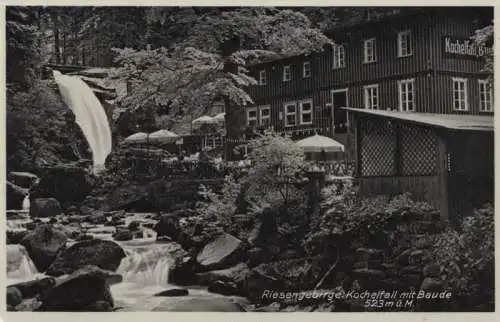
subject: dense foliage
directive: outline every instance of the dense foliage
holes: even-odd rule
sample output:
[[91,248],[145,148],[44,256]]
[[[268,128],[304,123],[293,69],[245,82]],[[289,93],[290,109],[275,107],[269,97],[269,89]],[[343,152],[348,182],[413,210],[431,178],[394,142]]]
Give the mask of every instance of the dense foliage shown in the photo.
[[6,12],[6,24],[7,58],[8,64],[6,65],[7,73],[7,83],[18,83],[28,85],[32,83],[36,77],[36,69],[40,58],[39,47],[39,36],[37,26],[34,24],[36,12],[32,7],[7,7]]
[[252,165],[248,173],[243,179],[243,184],[246,188],[246,197],[247,201],[259,207],[264,207],[269,205],[278,206],[287,206],[292,199],[299,198],[302,189],[296,185],[303,178],[305,163],[303,151],[288,137],[284,137],[271,133],[252,140],[249,145],[249,152],[247,157],[251,161]]
[[33,170],[40,166],[70,162],[89,157],[87,146],[82,134],[76,124],[67,121],[72,119],[71,113],[62,100],[53,84],[49,82],[36,81],[27,92],[16,90],[11,88],[7,90],[7,168],[18,170]]
[[434,250],[434,260],[441,266],[443,273],[443,277],[447,284],[447,287],[454,291],[457,296],[466,298],[469,305],[473,307],[478,304],[488,305],[492,305],[494,298],[494,212],[494,208],[488,204],[482,208],[474,211],[472,215],[465,218],[462,223],[461,231],[456,231],[451,229],[441,235],[436,244]]
[[[494,48],[494,28],[493,24],[490,25],[475,31],[477,32],[475,33],[474,37],[473,37],[477,45],[481,46],[485,46]],[[489,50],[485,59],[485,65],[484,69],[489,75],[489,79],[491,83],[493,83],[494,63],[494,52]]]

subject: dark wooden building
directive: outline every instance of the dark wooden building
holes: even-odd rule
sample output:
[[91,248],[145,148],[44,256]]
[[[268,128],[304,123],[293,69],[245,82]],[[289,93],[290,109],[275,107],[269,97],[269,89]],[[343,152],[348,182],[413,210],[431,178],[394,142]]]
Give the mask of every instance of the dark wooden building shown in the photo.
[[359,185],[359,192],[363,195],[374,195],[379,194],[390,195],[409,192],[413,199],[427,202],[439,209],[443,220],[449,220],[453,223],[459,223],[461,218],[487,202],[494,203],[494,126],[492,117],[481,115],[449,115],[426,113],[408,113],[396,111],[368,110],[350,108],[350,121],[355,137],[354,143],[356,166],[355,174]]
[[485,81],[487,76],[483,71],[485,54],[490,48],[474,46],[470,38],[478,28],[492,23],[493,7],[449,7],[445,8],[424,8],[399,16],[393,16],[382,19],[332,31],[327,34],[335,41],[335,46],[326,48],[325,52],[304,56],[297,56],[251,66],[251,73],[260,83],[248,89],[256,104],[246,108],[247,124],[251,127],[272,127],[278,131],[287,132],[298,138],[316,133],[331,136],[345,143],[349,123],[345,106],[377,110],[394,110],[411,113],[493,115],[493,102],[492,91]]

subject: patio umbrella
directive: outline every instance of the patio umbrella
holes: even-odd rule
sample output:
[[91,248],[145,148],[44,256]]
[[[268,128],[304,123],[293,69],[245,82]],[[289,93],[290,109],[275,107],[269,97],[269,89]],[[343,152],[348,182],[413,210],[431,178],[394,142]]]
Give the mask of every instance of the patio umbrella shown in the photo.
[[214,118],[210,117],[211,116],[204,115],[192,121],[192,124],[213,124],[217,122]]
[[316,135],[306,138],[295,143],[302,148],[304,152],[314,152],[318,153],[325,152],[344,152],[344,145],[330,138],[316,134]]
[[133,134],[124,139],[124,143],[130,143],[128,144],[135,143],[145,143],[148,139],[148,134],[143,132],[139,132],[134,134]]
[[176,141],[179,137],[180,136],[175,133],[167,130],[162,129],[157,131],[150,134],[149,135],[149,139],[151,142],[164,143],[170,143]]
[[213,119],[217,121],[218,122],[224,122],[225,120],[225,113],[220,113],[213,117]]

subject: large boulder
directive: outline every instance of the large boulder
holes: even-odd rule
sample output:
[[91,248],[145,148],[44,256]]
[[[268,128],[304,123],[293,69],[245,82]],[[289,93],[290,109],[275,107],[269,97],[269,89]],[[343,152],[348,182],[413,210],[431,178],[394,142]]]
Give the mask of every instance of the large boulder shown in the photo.
[[39,272],[44,272],[49,267],[56,257],[57,254],[65,248],[68,238],[65,233],[49,224],[39,224],[34,230],[29,233],[22,239],[21,243],[25,248],[34,264]]
[[130,184],[113,190],[110,194],[106,196],[104,203],[101,208],[105,211],[108,211],[125,209],[129,210],[134,208],[137,204],[143,204],[148,202],[148,190],[147,186],[143,186],[139,185]]
[[216,237],[215,240],[205,246],[197,257],[197,262],[200,266],[202,270],[206,270],[221,269],[229,267],[232,265],[237,263],[240,258],[242,247],[242,242],[233,236],[228,234],[223,234],[223,235]]
[[56,284],[55,278],[51,277],[43,278],[11,285],[8,287],[13,287],[19,290],[21,294],[23,299],[33,298],[39,295],[44,294],[52,289]]
[[25,189],[18,186],[8,181],[7,180],[6,185],[7,208],[8,209],[22,209],[23,207],[23,202],[26,197],[28,194],[28,189]]
[[40,298],[42,304],[37,311],[64,311],[68,312],[75,311],[111,311],[114,306],[114,302],[109,287],[113,283],[117,281],[116,274],[103,270],[95,266],[88,266],[80,269],[67,276],[58,280],[56,286],[49,292]]
[[90,172],[86,168],[72,165],[59,165],[57,166],[45,167],[41,169],[39,182],[30,189],[30,198],[31,200],[39,198],[48,198],[52,197],[57,199],[61,204],[65,208],[75,204],[80,204],[92,190],[93,182]]
[[57,199],[53,198],[37,198],[30,201],[30,217],[53,217],[61,214],[61,208],[60,204]]
[[157,238],[162,238],[166,236],[176,241],[179,240],[179,236],[181,232],[181,229],[179,220],[179,216],[176,214],[163,214],[154,228],[157,234]]
[[60,253],[47,270],[45,274],[53,276],[60,276],[66,274],[70,274],[79,269],[88,265],[93,265],[109,271],[115,272],[118,268],[122,260],[126,255],[121,246],[112,241],[95,239],[93,240],[87,240],[76,243],[64,251]]
[[39,179],[40,178],[36,175],[28,172],[9,172],[7,176],[7,180],[23,188],[28,188],[28,189],[34,185]]

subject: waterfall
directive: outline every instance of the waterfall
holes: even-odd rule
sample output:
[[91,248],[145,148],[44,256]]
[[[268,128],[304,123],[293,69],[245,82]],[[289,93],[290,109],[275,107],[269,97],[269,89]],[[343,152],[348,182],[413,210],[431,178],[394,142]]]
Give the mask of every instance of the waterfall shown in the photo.
[[168,285],[168,274],[172,259],[169,248],[162,245],[155,245],[152,248],[150,244],[148,248],[134,248],[126,249],[127,256],[122,261],[117,273],[122,274],[124,282],[135,283],[141,285],[155,286]]
[[22,210],[29,210],[30,208],[30,204],[29,193],[24,199],[22,205]]
[[77,123],[81,129],[92,151],[94,171],[103,170],[106,157],[111,152],[112,144],[111,132],[107,116],[101,104],[89,86],[77,76],[70,76],[64,75],[58,71],[53,71],[54,78],[60,90],[63,100],[73,112]]
[[24,247],[21,245],[16,244],[14,245],[6,245],[7,251],[7,278],[12,281],[27,281],[36,279],[36,278],[39,273]]

